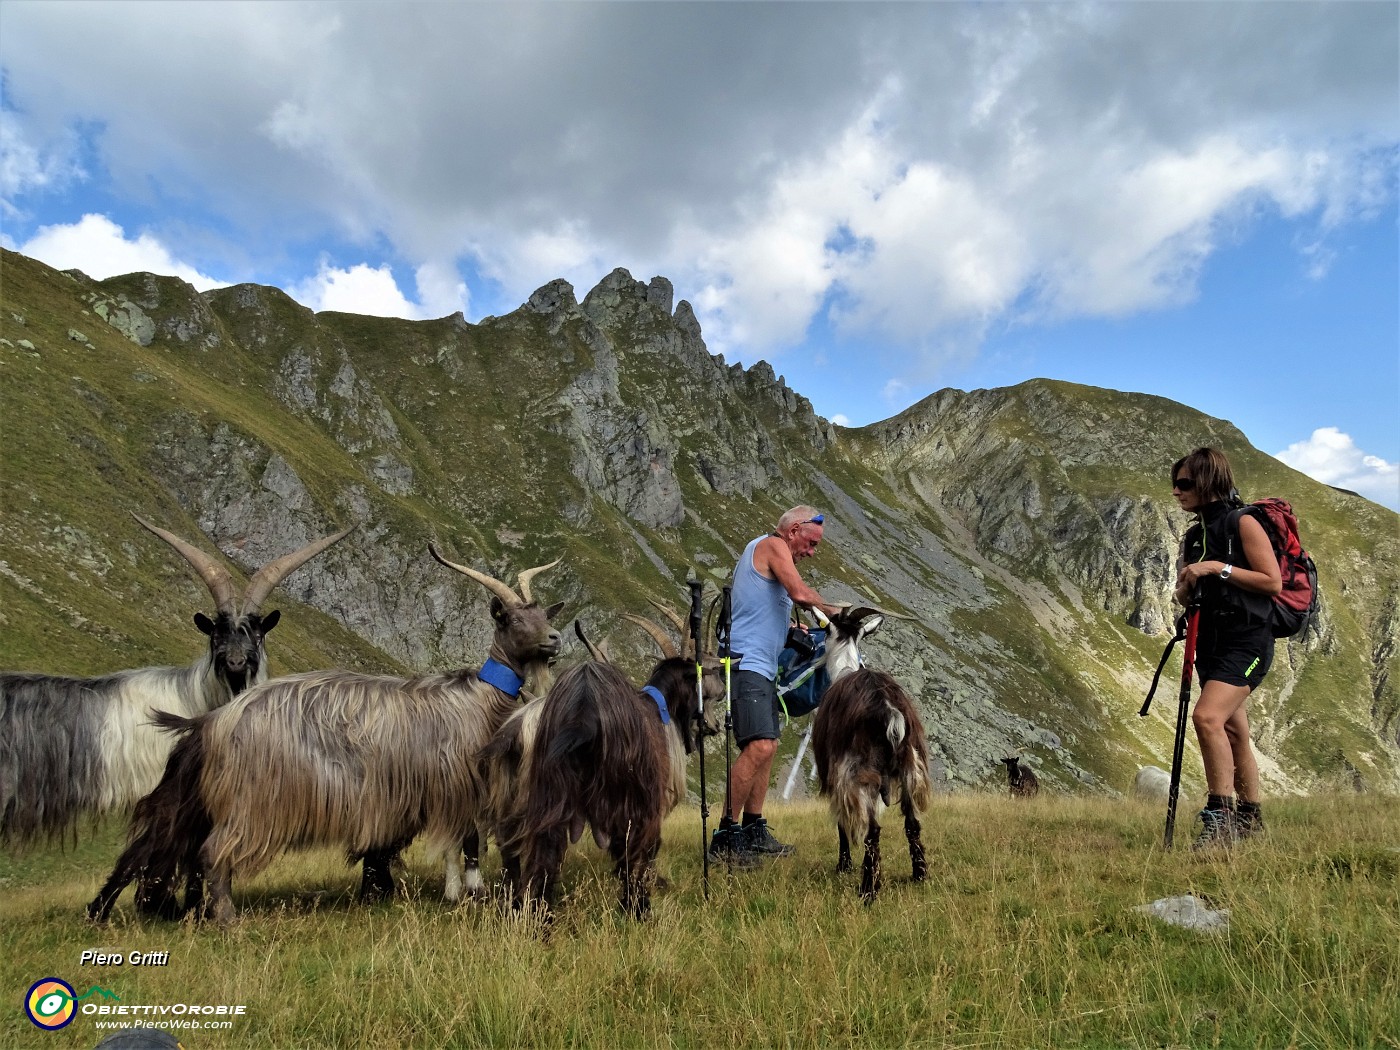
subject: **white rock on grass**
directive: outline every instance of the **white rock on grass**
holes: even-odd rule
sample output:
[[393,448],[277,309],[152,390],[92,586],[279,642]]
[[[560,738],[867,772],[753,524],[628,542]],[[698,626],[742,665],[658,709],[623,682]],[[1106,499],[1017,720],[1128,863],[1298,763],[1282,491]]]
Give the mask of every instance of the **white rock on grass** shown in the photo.
[[1135,906],[1135,911],[1154,916],[1169,924],[1207,932],[1219,932],[1228,929],[1229,909],[1213,910],[1206,903],[1193,895],[1188,895],[1159,899],[1149,904]]

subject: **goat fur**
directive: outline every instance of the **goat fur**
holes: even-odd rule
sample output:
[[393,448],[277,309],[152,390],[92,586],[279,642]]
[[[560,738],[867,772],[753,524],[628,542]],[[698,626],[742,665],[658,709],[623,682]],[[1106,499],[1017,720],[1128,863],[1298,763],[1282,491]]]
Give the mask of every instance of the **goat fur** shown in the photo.
[[[510,894],[520,883],[520,858],[517,851],[526,838],[525,812],[529,775],[534,762],[543,696],[523,705],[502,725],[480,757],[488,786],[484,825],[501,845],[504,882]],[[679,655],[675,643],[656,622],[624,612],[623,617],[643,628],[659,646],[664,657],[655,666],[646,684],[658,689],[666,698],[673,717],[666,736],[669,762],[662,816],[668,813],[686,796],[687,756],[695,747],[695,662]],[[465,872],[458,855],[449,852],[446,883],[448,900],[456,900],[465,885],[475,896],[486,894],[479,869],[483,837],[475,833],[464,842]],[[723,694],[722,666],[712,654],[702,653],[701,662],[706,714],[704,733],[709,736],[720,730],[714,713]],[[603,649],[590,643],[578,621],[574,627],[585,647],[602,663],[609,662]],[[662,603],[654,603],[681,630],[685,627],[675,612]]]
[[669,762],[663,727],[655,707],[620,671],[608,664],[590,661],[565,671],[542,703],[534,746],[538,758],[527,767],[524,811],[518,838],[506,840],[502,848],[521,857],[521,878],[514,891],[517,905],[536,897],[548,909],[553,900],[566,849],[581,836],[585,823],[591,825],[597,843],[610,852],[621,887],[620,902],[624,911],[639,918],[649,910],[653,858],[659,847],[663,798]]

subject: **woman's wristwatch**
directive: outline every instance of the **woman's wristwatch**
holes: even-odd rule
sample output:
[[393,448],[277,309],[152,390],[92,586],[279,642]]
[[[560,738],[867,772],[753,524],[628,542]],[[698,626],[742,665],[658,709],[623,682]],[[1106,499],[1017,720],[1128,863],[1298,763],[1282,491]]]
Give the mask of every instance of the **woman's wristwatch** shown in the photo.
[[1221,571],[1220,570],[1219,577],[1223,580],[1228,580],[1232,574],[1233,568],[1232,564],[1226,563]]

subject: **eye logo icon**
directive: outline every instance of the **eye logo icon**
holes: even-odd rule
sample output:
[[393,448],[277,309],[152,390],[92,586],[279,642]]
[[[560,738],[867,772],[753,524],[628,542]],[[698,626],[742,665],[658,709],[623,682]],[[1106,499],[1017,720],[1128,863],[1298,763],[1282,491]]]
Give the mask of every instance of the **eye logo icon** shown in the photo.
[[47,977],[33,984],[26,995],[25,1004],[26,1014],[33,1024],[44,1030],[57,1030],[69,1025],[76,1013],[76,993],[71,985],[55,977]]

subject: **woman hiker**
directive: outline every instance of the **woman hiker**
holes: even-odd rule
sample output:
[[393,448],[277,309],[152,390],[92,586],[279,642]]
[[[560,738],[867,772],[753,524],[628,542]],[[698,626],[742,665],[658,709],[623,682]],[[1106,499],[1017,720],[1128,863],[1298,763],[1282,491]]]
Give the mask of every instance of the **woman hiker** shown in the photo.
[[1179,604],[1200,603],[1195,670],[1203,686],[1192,716],[1207,779],[1208,799],[1200,818],[1203,827],[1192,848],[1228,844],[1263,830],[1257,765],[1251,742],[1246,707],[1250,694],[1263,680],[1273,661],[1274,639],[1267,622],[1268,602],[1283,588],[1278,562],[1262,525],[1249,514],[1231,514],[1242,505],[1234,486],[1230,464],[1222,451],[1202,446],[1176,462],[1171,471],[1173,495],[1182,510],[1197,516],[1183,540],[1174,597]]

